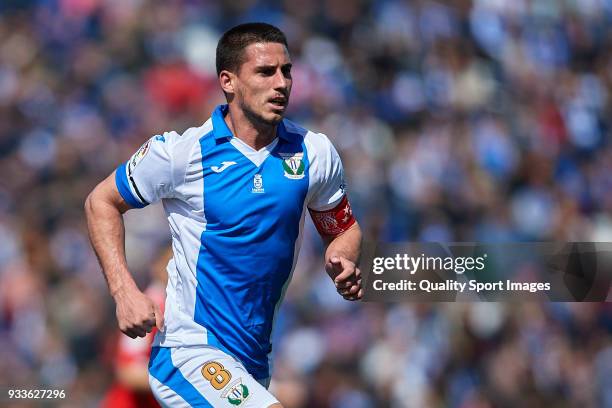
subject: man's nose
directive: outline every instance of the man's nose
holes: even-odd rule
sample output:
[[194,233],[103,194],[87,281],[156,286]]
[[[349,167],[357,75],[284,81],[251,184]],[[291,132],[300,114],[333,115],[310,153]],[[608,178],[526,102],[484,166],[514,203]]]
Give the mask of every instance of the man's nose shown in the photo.
[[281,70],[280,69],[276,72],[274,80],[274,88],[277,89],[287,89],[289,83],[289,79],[285,76]]

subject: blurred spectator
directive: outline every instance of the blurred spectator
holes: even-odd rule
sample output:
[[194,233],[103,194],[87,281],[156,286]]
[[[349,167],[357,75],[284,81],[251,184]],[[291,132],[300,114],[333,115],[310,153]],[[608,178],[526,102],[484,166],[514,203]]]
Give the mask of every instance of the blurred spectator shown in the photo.
[[[219,34],[234,23],[261,19],[278,25],[288,33],[295,69],[295,84],[288,116],[329,135],[340,150],[345,164],[353,208],[369,241],[612,241],[612,2],[608,0],[573,1],[425,0],[214,1],[72,0],[0,1],[0,171],[0,299],[0,385],[66,388],[65,406],[98,406],[115,377],[106,346],[116,333],[114,311],[95,257],[88,247],[82,207],[86,193],[150,136],[202,123],[222,97],[215,80],[214,51]],[[350,304],[339,301],[323,272],[318,238],[308,224],[300,260],[275,327],[273,390],[286,407],[448,406],[452,407],[557,406],[612,407],[610,388],[612,310],[609,304],[391,304]],[[147,272],[158,248],[168,242],[168,233],[158,210],[128,212],[127,260],[141,287],[148,285]]]

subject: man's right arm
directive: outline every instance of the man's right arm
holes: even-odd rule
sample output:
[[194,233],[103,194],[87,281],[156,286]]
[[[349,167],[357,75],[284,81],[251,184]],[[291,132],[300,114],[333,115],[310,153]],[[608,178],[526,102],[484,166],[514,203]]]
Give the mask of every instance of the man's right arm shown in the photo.
[[139,290],[133,278],[128,269],[125,253],[125,233],[122,213],[131,208],[120,195],[115,183],[115,172],[98,184],[85,200],[85,208],[90,240],[101,266],[109,287],[110,292],[116,304],[116,314],[120,331],[133,338],[143,337],[156,326],[163,331],[163,315],[156,304]]

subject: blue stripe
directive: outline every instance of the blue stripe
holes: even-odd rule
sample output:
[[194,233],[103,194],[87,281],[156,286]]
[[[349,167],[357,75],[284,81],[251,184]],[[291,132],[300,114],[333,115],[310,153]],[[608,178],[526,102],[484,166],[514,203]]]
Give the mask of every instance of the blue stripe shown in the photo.
[[[230,143],[223,143],[208,134],[200,139],[204,180],[203,197],[206,228],[201,234],[196,276],[197,281],[193,320],[207,329],[209,344],[237,358],[257,380],[270,376],[268,355],[271,351],[270,334],[276,306],[290,273],[308,186],[308,155],[301,135],[289,132],[279,125],[280,140],[275,148],[259,167],[255,165]],[[302,153],[305,170],[302,178],[293,179],[286,177],[283,162],[288,155]],[[225,161],[237,163],[220,175],[209,169]],[[254,193],[255,175],[259,175],[263,182],[262,193]]]
[[161,383],[167,386],[175,392],[192,407],[213,407],[183,375],[178,368],[173,365],[171,358],[171,349],[166,347],[152,347],[149,365],[149,373]]
[[133,208],[143,208],[148,204],[143,204],[133,195],[129,186],[129,182],[127,178],[126,171],[126,163],[124,163],[117,168],[115,176],[115,182],[118,190],[123,199]]

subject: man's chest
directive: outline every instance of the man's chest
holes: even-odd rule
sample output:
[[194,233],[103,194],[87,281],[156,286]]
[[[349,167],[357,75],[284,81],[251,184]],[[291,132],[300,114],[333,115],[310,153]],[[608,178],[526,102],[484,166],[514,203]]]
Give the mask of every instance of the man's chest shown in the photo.
[[202,149],[201,172],[200,177],[203,213],[209,228],[225,230],[255,223],[270,223],[297,222],[301,216],[309,185],[308,169],[309,165],[303,146],[299,144],[280,143],[263,157],[255,161],[228,142]]

